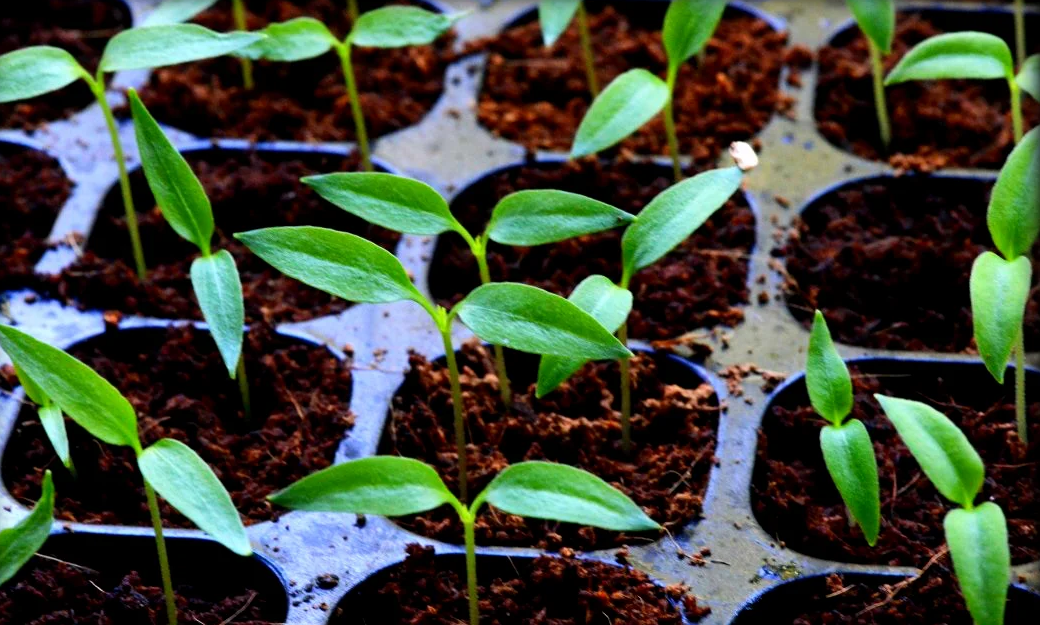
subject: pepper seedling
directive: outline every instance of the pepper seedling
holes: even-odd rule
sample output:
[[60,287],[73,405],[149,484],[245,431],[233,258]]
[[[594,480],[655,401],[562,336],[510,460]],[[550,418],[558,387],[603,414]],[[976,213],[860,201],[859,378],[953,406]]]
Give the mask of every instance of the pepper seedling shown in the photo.
[[1019,438],[1024,444],[1029,439],[1026,419],[1024,346],[1024,313],[1031,290],[1032,263],[1031,251],[1040,230],[1040,129],[1033,129],[1012,151],[999,175],[991,196],[987,214],[987,222],[992,239],[1003,257],[989,251],[983,252],[973,263],[969,284],[974,333],[977,347],[987,369],[999,383],[1003,383],[1010,354],[1015,352],[1015,379],[1016,413]]
[[29,99],[61,89],[78,80],[86,82],[100,107],[108,129],[119,173],[120,185],[136,272],[139,280],[145,280],[147,271],[127,170],[125,155],[114,116],[106,98],[105,74],[129,70],[157,68],[226,55],[242,49],[263,39],[262,34],[237,32],[220,34],[194,24],[176,24],[134,28],[115,34],[105,47],[97,72],[93,76],[65,50],[49,46],[32,46],[0,56],[0,103]]
[[985,469],[981,458],[962,431],[945,416],[929,406],[918,402],[879,395],[874,396],[927,477],[944,497],[961,507],[948,512],[944,519],[944,531],[958,581],[975,625],[1003,625],[1008,589],[1011,579],[1011,561],[1006,519],[1000,507],[992,502],[974,504],[984,482]]
[[166,546],[163,536],[162,522],[156,492],[198,527],[236,554],[249,557],[252,551],[241,520],[227,492],[209,466],[188,446],[174,439],[162,439],[145,449],[139,436],[135,411],[127,399],[110,383],[77,359],[62,351],[9,326],[0,325],[0,346],[17,366],[66,414],[92,436],[106,444],[132,447],[141,474],[155,536],[166,605],[168,623],[177,624],[177,613]]
[[640,531],[659,530],[660,526],[625,495],[598,477],[571,466],[537,461],[523,462],[509,466],[496,476],[469,506],[452,495],[434,469],[416,459],[388,456],[378,456],[348,462],[325,469],[301,480],[269,498],[275,504],[296,510],[380,515],[394,517],[422,513],[447,504],[455,510],[464,527],[470,625],[478,625],[479,613],[474,527],[478,511],[486,503],[506,513],[524,517],[580,524],[616,531]]
[[577,158],[598,152],[616,144],[635,132],[663,110],[666,134],[676,183],[682,179],[682,167],[674,115],[674,93],[679,71],[684,63],[703,49],[719,24],[726,6],[726,0],[672,0],[665,16],[662,37],[668,61],[666,81],[643,69],[628,70],[613,80],[593,102],[579,126],[571,151],[571,158]]
[[202,313],[231,378],[237,379],[246,420],[251,418],[250,392],[243,353],[244,304],[241,281],[233,256],[226,250],[211,251],[211,242],[215,227],[211,204],[201,184],[182,155],[175,148],[132,88],[128,94],[143,171],[161,213],[177,234],[198,247],[201,255],[193,260],[190,270],[191,282]]
[[884,147],[887,151],[891,143],[891,124],[886,101],[883,60],[882,54],[891,54],[895,30],[896,13],[894,0],[846,0],[848,6],[867,41],[872,71],[873,89],[880,136]]
[[349,34],[341,41],[318,19],[302,17],[279,23],[271,24],[261,31],[267,38],[238,53],[251,59],[281,62],[293,62],[316,58],[334,49],[340,59],[355,126],[358,147],[364,171],[373,171],[365,121],[359,98],[352,60],[352,47],[396,48],[431,44],[453,26],[464,14],[446,15],[408,6],[388,6],[364,13],[357,18]]
[[[482,285],[492,282],[486,256],[490,240],[503,245],[530,246],[548,244],[613,228],[629,223],[634,219],[632,215],[608,204],[577,194],[554,190],[524,190],[507,195],[494,208],[484,232],[473,236],[451,213],[448,203],[436,190],[417,180],[384,173],[336,173],[302,178],[303,182],[331,203],[369,222],[391,230],[418,236],[435,236],[454,231],[464,239],[476,259]],[[501,395],[506,407],[512,406],[512,395],[502,347],[495,344],[494,350]]]
[[600,90],[595,65],[595,57],[590,34],[587,14],[583,0],[540,0],[538,7],[538,14],[545,47],[552,47],[572,21],[576,22],[579,33],[588,86],[590,93],[593,98],[599,95]]
[[0,587],[10,580],[42,547],[48,538],[53,524],[54,490],[51,471],[47,470],[44,475],[41,496],[33,510],[23,519],[15,525],[0,531]]
[[[531,286],[513,283],[493,283],[480,286],[449,310],[436,305],[420,293],[397,258],[382,248],[358,236],[322,228],[301,226],[268,228],[234,235],[255,254],[289,277],[348,301],[367,303],[415,302],[429,314],[442,338],[452,391],[460,499],[468,502],[465,422],[459,373],[451,337],[452,323],[457,316],[473,333],[486,342],[536,354],[550,354],[588,360],[625,358],[632,354],[592,317],[564,298]],[[420,212],[415,218],[425,218]]]

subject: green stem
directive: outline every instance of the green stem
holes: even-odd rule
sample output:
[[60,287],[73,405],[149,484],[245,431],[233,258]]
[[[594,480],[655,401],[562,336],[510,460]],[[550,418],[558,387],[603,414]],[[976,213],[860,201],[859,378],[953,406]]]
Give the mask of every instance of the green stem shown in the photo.
[[146,479],[144,485],[147,501],[155,535],[166,608],[168,625],[177,625],[177,611],[170,570],[167,549],[163,535],[162,523],[156,494]]
[[668,78],[667,83],[669,91],[669,97],[665,105],[664,112],[664,120],[667,139],[670,154],[672,159],[674,180],[679,183],[682,179],[682,169],[679,150],[679,145],[674,116],[674,107],[673,105],[675,84],[677,79],[678,67],[670,67],[668,71]]
[[1025,383],[1025,377],[1024,356],[1025,352],[1024,337],[1024,330],[1019,333],[1018,341],[1016,347],[1015,385],[1016,407],[1016,417],[1019,437],[1023,444],[1028,444],[1028,436]]
[[359,15],[359,10],[357,0],[348,0],[347,5],[347,12],[349,17],[351,21],[351,26],[358,21]]
[[[236,29],[240,31],[247,31],[248,30],[244,0],[233,0],[233,16]],[[240,60],[242,68],[243,80],[243,85],[246,90],[253,90],[254,86],[252,59],[242,57]]]
[[351,57],[351,45],[348,37],[348,42],[337,46],[337,51],[340,57],[355,126],[358,149],[360,154],[363,170],[370,173],[373,169],[365,121],[359,98]]
[[588,87],[593,98],[597,97],[600,92],[598,80],[596,73],[594,51],[591,38],[586,11],[582,1],[578,6],[576,18],[579,31],[585,66]]
[[1025,61],[1027,53],[1026,48],[1026,33],[1024,0],[1015,0],[1014,10],[1015,28],[1015,35],[1017,62],[1018,67]]
[[872,67],[874,96],[876,113],[878,121],[880,134],[885,151],[887,152],[891,143],[891,125],[887,105],[884,81],[884,69],[881,51],[875,43],[868,38],[868,43]]
[[[631,450],[631,396],[630,363],[628,358],[622,358],[620,362],[621,406],[622,449],[625,454],[629,454]],[[617,335],[619,341],[626,346],[628,342],[627,333],[627,321],[620,326]]]
[[244,354],[241,354],[238,363],[236,373],[236,377],[240,392],[245,419],[248,421],[252,420],[250,385],[247,377]]
[[442,336],[449,373],[452,394],[454,417],[454,432],[456,441],[459,489],[459,499],[464,503],[468,502],[466,438],[464,412],[459,373],[455,352],[451,339],[451,324],[449,318],[439,329]]
[[1024,135],[1024,128],[1021,97],[1021,91],[1016,81],[1012,78],[1009,82],[1011,97],[1011,101],[1013,128],[1015,143],[1020,143]]
[[[505,407],[508,409],[512,406],[512,399],[511,384],[509,379],[505,360],[503,347],[499,345],[493,345],[496,370],[499,381],[501,397]],[[474,250],[478,265],[482,284],[489,284],[491,280],[486,257],[486,241],[480,245],[480,250]]]
[[479,625],[479,601],[477,579],[477,570],[475,548],[475,513],[463,519],[466,554],[465,556],[466,564],[470,625]]

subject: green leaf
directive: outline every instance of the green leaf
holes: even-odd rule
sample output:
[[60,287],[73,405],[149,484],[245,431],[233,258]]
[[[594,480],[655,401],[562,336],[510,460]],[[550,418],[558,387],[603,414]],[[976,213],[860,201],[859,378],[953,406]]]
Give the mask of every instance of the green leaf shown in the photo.
[[1014,81],[1014,65],[1011,52],[1003,39],[986,33],[967,31],[938,35],[921,42],[907,53],[885,79],[885,86],[916,80],[966,79],[994,79],[1003,78]]
[[875,395],[888,418],[925,473],[939,491],[948,499],[964,507],[970,507],[982,486],[984,478],[984,467],[980,457],[961,430],[954,425],[948,418],[924,403],[879,395]]
[[974,262],[970,276],[969,287],[976,344],[987,369],[997,381],[1002,383],[1009,358],[1022,330],[1025,307],[1029,296],[1031,279],[1031,263],[1029,257],[1020,257],[1010,262],[991,252],[984,252]]
[[632,221],[634,216],[610,205],[578,194],[555,190],[525,190],[513,193],[502,199],[495,208],[487,228],[487,234],[490,239],[504,245],[531,246],[552,243],[621,226]]
[[538,7],[538,13],[545,47],[551,47],[569,26],[583,0],[540,0]]
[[140,27],[120,32],[113,37],[106,46],[100,65],[101,71],[108,72],[156,68],[223,56],[235,52],[263,39],[263,34],[242,32],[218,33],[194,24],[173,24]]
[[[632,307],[633,297],[630,291],[616,285],[607,278],[600,275],[592,275],[578,284],[568,299],[582,310],[588,313],[610,332],[616,332],[628,317]],[[542,357],[539,364],[536,393],[537,398],[541,398],[554,390],[583,366],[587,360],[546,355]]]
[[633,354],[594,318],[566,299],[533,286],[515,283],[492,283],[480,286],[459,303],[453,311],[480,338],[490,343],[536,354],[546,354],[591,360],[628,358]]
[[65,467],[71,471],[74,465],[71,458],[67,433],[64,417],[60,408],[52,403],[38,406],[38,415],[46,435],[59,459]]
[[251,556],[252,550],[242,522],[230,496],[209,466],[187,445],[172,439],[162,439],[143,451],[138,458],[138,463],[145,480],[169,503],[198,527],[236,554],[243,556]]
[[635,272],[654,263],[680,244],[729,200],[740,187],[742,179],[742,171],[735,166],[708,171],[683,181],[667,189],[654,198],[638,215],[633,224],[626,229],[622,241],[623,265],[629,276]]
[[421,236],[434,236],[448,231],[465,232],[463,226],[451,215],[448,204],[440,194],[427,184],[406,177],[383,173],[336,173],[305,177],[302,182],[312,188],[322,197],[336,206],[369,222],[394,231]]
[[670,96],[668,85],[654,74],[642,69],[633,69],[622,74],[612,81],[594,100],[578,128],[571,151],[571,158],[577,158],[598,152],[614,145],[634,133],[662,110]]
[[294,62],[318,57],[328,52],[339,42],[323,23],[311,17],[300,17],[283,22],[271,24],[259,32],[267,37],[236,53],[254,60],[265,60],[281,62]]
[[354,45],[363,47],[392,48],[430,44],[450,29],[462,15],[448,15],[427,11],[418,7],[402,6],[388,6],[361,14],[348,39]]
[[868,432],[861,421],[853,419],[842,425],[829,425],[822,428],[820,441],[825,464],[842,498],[855,520],[861,528],[869,545],[874,546],[877,541],[880,525],[880,506],[878,469],[873,447]]
[[31,513],[15,526],[0,531],[0,586],[10,580],[42,547],[48,538],[53,524],[54,490],[51,472],[46,470],[43,481],[41,498]]
[[944,519],[945,532],[957,579],[975,625],[1003,625],[1008,589],[1011,582],[1011,561],[1006,520],[999,506],[991,502],[986,502],[973,509],[956,509],[949,512]]
[[45,405],[51,402],[50,398],[46,396],[43,390],[23,371],[16,365],[14,365],[15,374],[26,393],[27,397],[39,406]]
[[150,13],[143,23],[143,26],[150,26],[175,24],[187,21],[213,6],[219,0],[163,0],[163,2]]
[[840,425],[853,408],[853,393],[851,377],[845,364],[835,347],[822,312],[816,310],[808,348],[805,379],[810,401],[815,411],[836,426]]
[[894,0],[846,0],[849,8],[863,33],[885,54],[891,53],[894,36],[896,16],[895,4]]
[[1040,229],[1040,128],[1035,128],[1024,136],[1009,156],[1000,173],[992,193],[987,215],[987,223],[995,244],[1007,259],[1012,260],[1019,256],[1029,256]]
[[662,31],[663,42],[671,67],[676,68],[703,49],[714,33],[722,17],[728,0],[673,0],[667,10]]
[[141,101],[135,90],[130,89],[128,94],[134,122],[135,132],[143,170],[149,186],[164,217],[177,234],[196,245],[202,253],[208,255],[210,251],[210,243],[214,230],[214,221],[210,202],[201,184],[184,158],[173,145]]
[[403,300],[423,301],[422,296],[410,281],[406,271],[397,258],[382,248],[358,236],[317,227],[302,226],[270,228],[235,234],[251,251],[286,275],[318,289],[352,302],[381,303]]
[[546,462],[530,461],[511,465],[501,472],[476,499],[471,510],[477,511],[481,503],[486,502],[504,512],[528,518],[544,519],[592,526],[615,531],[644,531],[659,530],[660,526],[623,493],[595,475],[571,466]]
[[235,378],[242,351],[245,321],[242,286],[234,259],[227,250],[220,250],[216,254],[196,258],[192,263],[190,272],[193,289],[211,333],[231,377]]
[[37,385],[70,417],[95,437],[109,444],[139,447],[136,416],[131,405],[114,386],[84,364],[62,351],[8,326],[0,325],[0,346],[20,369],[28,374]]
[[0,56],[0,103],[4,103],[32,98],[60,89],[81,78],[90,81],[90,76],[68,52],[59,48],[47,46],[33,46],[11,52]]
[[1027,58],[1022,64],[1016,79],[1019,88],[1026,92],[1035,100],[1040,101],[1040,54],[1036,54]]
[[459,508],[459,502],[447,489],[434,469],[415,459],[390,456],[375,456],[339,464],[305,477],[287,488],[268,497],[274,504],[295,510],[373,514],[393,517],[421,513],[448,503]]

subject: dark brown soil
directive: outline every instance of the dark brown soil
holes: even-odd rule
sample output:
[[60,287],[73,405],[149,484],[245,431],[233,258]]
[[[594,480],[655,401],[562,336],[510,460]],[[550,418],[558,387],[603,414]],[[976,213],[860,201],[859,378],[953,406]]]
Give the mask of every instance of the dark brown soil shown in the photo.
[[[1014,144],[1008,86],[1004,80],[912,82],[887,88],[886,93],[892,124],[892,145],[886,156],[879,139],[867,42],[857,29],[852,34],[838,39],[835,46],[824,46],[819,53],[819,76],[816,96],[815,113],[819,130],[831,142],[864,158],[889,161],[894,167],[929,171],[945,167],[1000,168]],[[929,17],[905,12],[899,16],[893,52],[884,59],[886,74],[916,44],[945,30],[986,30],[992,19],[972,14],[971,19],[945,25],[938,24]],[[1040,106],[1027,95],[1022,95],[1027,128],[1040,122]],[[1010,31],[1012,20],[1005,14],[1003,26]]]
[[[237,384],[231,381],[209,334],[189,328],[123,331],[75,347],[69,352],[114,384],[129,400],[138,414],[140,435],[145,446],[167,436],[188,444],[213,468],[247,523],[271,520],[279,513],[267,501],[265,496],[331,464],[338,445],[354,422],[349,410],[351,376],[349,368],[326,349],[275,335],[269,328],[254,329],[247,336],[245,354],[254,410],[251,423],[243,416]],[[72,457],[80,477],[74,481],[60,465],[32,408],[24,408],[2,458],[5,483],[15,498],[24,501],[36,500],[45,468],[54,471],[57,495],[55,515],[59,520],[122,525],[148,525],[149,519],[143,488],[131,449],[101,444],[67,419]],[[163,502],[163,514],[169,526],[189,528],[190,524]]]
[[[510,559],[510,564],[492,571],[481,569],[491,564],[491,558],[481,558],[478,563],[481,623],[488,625],[592,625],[597,622],[618,625],[675,625],[698,621],[710,612],[681,586],[661,587],[638,570],[568,557],[543,556],[535,559]],[[407,559],[382,578],[382,585],[370,589],[358,606],[338,607],[330,623],[338,625],[356,622],[359,611],[385,625],[454,625],[468,621],[468,599],[464,572],[457,558],[436,557],[432,547],[409,545]],[[679,604],[689,620],[683,621]]]
[[[748,256],[755,244],[755,216],[739,194],[674,251],[650,267],[635,274],[630,285],[635,297],[634,308],[629,320],[629,336],[650,340],[672,339],[695,329],[720,325],[734,326],[743,320],[742,306],[748,304]],[[494,174],[467,190],[453,202],[452,213],[472,232],[482,232],[496,203],[511,192],[526,189],[558,189],[587,195],[635,214],[672,183],[670,168],[619,161],[611,166],[587,158],[579,162],[523,166]],[[582,279],[598,273],[617,281],[621,277],[621,228],[608,232],[576,238],[556,244],[525,248],[508,247],[491,243],[488,258],[492,280],[522,281],[567,296]],[[434,297],[447,305],[456,302],[480,283],[475,261],[462,239],[449,234],[439,240],[430,274],[430,287]]]
[[[503,409],[492,358],[483,346],[469,341],[458,354],[469,431],[468,476],[470,492],[479,493],[505,466],[525,460],[547,460],[576,466],[592,472],[626,493],[654,519],[673,531],[698,518],[713,461],[720,408],[714,390],[681,365],[661,357],[638,356],[633,361],[633,451],[629,458],[620,449],[619,377],[616,363],[591,363],[553,393],[540,400],[534,399],[534,375],[537,359],[516,353],[507,358],[514,394],[513,411]],[[450,387],[446,366],[413,354],[410,371],[393,401],[380,452],[417,458],[434,466],[451,489],[457,489],[457,471]],[[477,542],[486,545],[531,546],[558,549],[564,546],[586,550],[654,540],[655,534],[629,535],[521,518],[485,510],[477,517]],[[461,542],[462,530],[453,512],[440,510],[402,522],[415,532],[445,541]]]
[[[254,63],[256,91],[243,89],[241,64],[230,57],[158,69],[140,95],[158,120],[203,137],[236,137],[257,140],[289,139],[303,141],[355,141],[354,125],[339,59],[332,51],[316,59],[293,63]],[[453,35],[446,35],[430,46],[389,49],[355,48],[352,59],[369,137],[373,138],[419,123],[441,95],[446,67],[453,59]],[[343,0],[253,0],[246,2],[250,12],[248,23],[251,30],[304,15],[318,18],[341,37],[350,30]],[[231,4],[223,1],[194,20],[220,32],[232,30]],[[388,2],[360,1],[362,13]]]
[[757,518],[767,532],[796,551],[832,560],[922,567],[944,543],[942,520],[952,505],[938,494],[909,452],[871,394],[878,393],[926,402],[947,416],[962,429],[983,458],[987,470],[985,484],[978,500],[998,503],[1007,517],[1013,562],[1021,563],[1040,559],[1040,442],[1040,402],[1030,405],[1030,447],[1021,444],[1016,433],[1011,375],[1008,389],[1002,390],[980,366],[958,370],[923,364],[916,367],[875,365],[866,371],[855,365],[851,366],[856,397],[852,417],[860,419],[870,432],[879,466],[882,519],[881,533],[876,548],[868,547],[859,529],[851,527],[843,504],[823,462],[818,442],[822,421],[810,408],[803,387],[770,408],[761,427],[752,492],[753,504]]
[[72,186],[57,161],[42,152],[9,144],[0,144],[0,265],[4,268],[0,275],[0,292],[25,285],[32,276],[34,267],[47,247],[46,240],[61,208],[70,195]]
[[[786,33],[775,32],[767,22],[733,10],[727,13],[706,49],[704,62],[690,61],[680,70],[675,96],[676,124],[681,150],[701,165],[711,164],[733,140],[747,140],[759,132],[776,112],[786,111],[793,102],[779,91],[780,74],[785,62]],[[489,52],[485,79],[478,106],[479,121],[498,135],[533,149],[569,151],[577,129],[591,101],[577,27],[573,23],[552,48],[545,48],[537,19],[470,47]],[[597,74],[601,88],[628,69],[643,68],[664,77],[668,64],[660,36],[666,3],[628,2],[615,7],[590,7],[590,27],[595,51]],[[667,143],[662,119],[658,116],[633,137],[623,142],[620,148],[644,154],[667,154]]]
[[[358,170],[358,158],[332,155],[210,150],[187,155],[212,203],[216,224],[213,249],[227,249],[235,258],[243,284],[247,322],[299,321],[343,311],[348,303],[286,277],[259,258],[231,236],[235,233],[273,226],[319,226],[358,234],[392,250],[400,235],[373,226],[324,201],[298,179],[311,174]],[[202,319],[190,283],[190,266],[199,250],[176,234],[159,211],[140,171],[133,176],[138,219],[148,270],[147,282],[139,282],[135,274],[122,200],[117,186],[110,189],[82,258],[45,287],[50,291],[83,307],[171,319]]]
[[[894,350],[960,352],[973,346],[973,331],[968,284],[972,263],[981,252],[994,249],[985,221],[991,184],[984,181],[903,177],[849,184],[814,203],[796,221],[789,241],[774,253],[786,260],[787,302],[792,313],[808,328],[814,308],[824,311],[835,339],[847,344]],[[1026,340],[1031,349],[1040,342],[1040,298],[1034,293],[1026,314]]]
[[[31,2],[4,2],[0,8],[0,54],[35,45],[56,46],[69,52],[91,73],[95,72],[108,39],[131,25],[130,13],[121,0],[43,0]],[[84,82],[77,82],[57,92],[22,102],[0,104],[0,126],[7,128],[35,129],[46,122],[65,118],[84,108],[93,101],[94,97]]]

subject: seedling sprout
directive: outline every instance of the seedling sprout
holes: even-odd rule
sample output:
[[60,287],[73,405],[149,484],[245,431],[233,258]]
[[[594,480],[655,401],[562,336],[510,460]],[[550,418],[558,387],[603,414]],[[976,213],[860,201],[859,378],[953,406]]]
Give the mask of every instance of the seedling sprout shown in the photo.
[[[144,22],[144,26],[172,24],[186,22],[216,4],[220,0],[165,0],[152,12]],[[232,0],[232,15],[234,22],[234,26],[237,31],[248,31],[246,15],[245,0]],[[246,90],[252,90],[254,86],[252,60],[243,56],[240,60],[242,69],[243,85]]]
[[891,126],[885,94],[884,71],[882,54],[891,54],[895,29],[896,13],[894,0],[847,0],[847,4],[865,37],[868,44],[871,65],[875,105],[880,135],[884,148],[888,149],[891,143]]
[[595,65],[595,59],[588,22],[587,14],[583,0],[540,0],[538,7],[538,11],[545,47],[551,47],[572,21],[576,21],[580,38],[587,82],[590,93],[593,98],[599,95],[600,91]]

